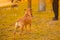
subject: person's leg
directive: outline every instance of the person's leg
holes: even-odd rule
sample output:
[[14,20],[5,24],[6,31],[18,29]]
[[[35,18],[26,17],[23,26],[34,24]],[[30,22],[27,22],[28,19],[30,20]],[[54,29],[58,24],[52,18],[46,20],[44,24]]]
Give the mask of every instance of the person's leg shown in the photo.
[[54,14],[55,16],[53,20],[58,20],[58,9],[59,5],[58,4],[59,0],[53,0],[53,8]]

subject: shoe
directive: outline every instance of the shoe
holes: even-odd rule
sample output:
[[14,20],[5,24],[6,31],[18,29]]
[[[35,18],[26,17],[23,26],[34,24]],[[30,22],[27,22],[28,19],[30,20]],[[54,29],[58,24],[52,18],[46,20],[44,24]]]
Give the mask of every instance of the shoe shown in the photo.
[[53,18],[54,21],[57,21],[59,19],[57,18]]

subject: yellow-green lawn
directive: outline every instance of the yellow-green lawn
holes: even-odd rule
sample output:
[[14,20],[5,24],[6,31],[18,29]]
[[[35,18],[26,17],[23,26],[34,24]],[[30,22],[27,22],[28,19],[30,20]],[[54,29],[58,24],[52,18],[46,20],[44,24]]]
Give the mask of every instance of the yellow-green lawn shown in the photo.
[[[33,22],[32,22],[32,26],[31,26],[31,33],[28,32],[28,31],[26,32],[26,30],[24,30],[23,35],[19,35],[19,30],[17,32],[16,36],[15,36],[15,40],[60,40],[60,12],[59,12],[59,20],[58,21],[53,21],[52,19],[53,19],[54,16],[54,14],[52,9],[52,6],[51,6],[51,1],[46,0],[46,11],[43,11],[43,12],[38,12],[38,0],[32,0],[32,14],[33,14],[33,19],[32,20]],[[4,9],[2,9],[0,8],[0,40],[14,40],[14,28],[16,27],[13,25],[12,24],[14,24],[17,21],[17,19],[22,18],[24,16],[24,9],[27,8],[27,1],[21,2],[19,3],[19,7],[18,8],[10,9],[8,8],[8,9],[6,9],[4,8]],[[60,0],[59,0],[59,5],[60,5]],[[59,6],[60,7],[60,6]],[[60,8],[59,9],[60,9]],[[60,10],[59,10],[60,11]]]

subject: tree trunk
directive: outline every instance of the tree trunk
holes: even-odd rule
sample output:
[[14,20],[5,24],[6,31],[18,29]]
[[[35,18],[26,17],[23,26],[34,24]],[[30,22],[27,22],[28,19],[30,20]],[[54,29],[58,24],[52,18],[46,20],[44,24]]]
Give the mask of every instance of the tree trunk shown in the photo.
[[31,0],[28,0],[28,8],[32,9],[31,8]]
[[45,11],[46,9],[46,7],[45,0],[39,0],[39,4],[38,11]]
[[27,0],[28,2],[28,8],[30,9],[31,15],[31,17],[32,15],[33,17],[32,12],[31,0]]

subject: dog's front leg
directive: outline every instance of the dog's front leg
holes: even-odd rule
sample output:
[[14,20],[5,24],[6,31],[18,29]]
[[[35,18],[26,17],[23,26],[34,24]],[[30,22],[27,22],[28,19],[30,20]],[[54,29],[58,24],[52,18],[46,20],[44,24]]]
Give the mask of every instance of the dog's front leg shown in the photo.
[[31,30],[31,24],[29,24],[29,29],[28,31],[30,34]]
[[29,27],[30,29],[30,33],[31,31],[31,23]]
[[27,25],[24,26],[26,31],[27,33]]

